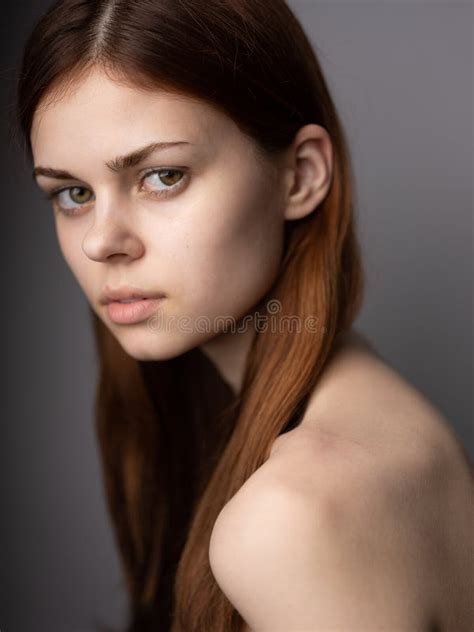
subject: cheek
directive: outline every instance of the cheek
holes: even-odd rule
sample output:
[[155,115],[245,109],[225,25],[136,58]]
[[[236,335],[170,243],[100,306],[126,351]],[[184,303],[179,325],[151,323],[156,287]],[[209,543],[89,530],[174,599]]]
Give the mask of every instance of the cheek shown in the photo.
[[73,231],[62,230],[56,223],[56,232],[59,248],[66,263],[82,289],[86,295],[92,298],[93,294],[93,290],[94,280],[91,274],[92,270],[90,268],[92,261],[88,260],[82,249],[81,241],[76,234],[76,237]]
[[60,226],[56,220],[56,233],[58,245],[64,259],[71,271],[77,276],[77,270],[79,258],[79,255],[77,251],[77,245],[75,245],[73,240],[68,232],[61,229]]
[[269,288],[277,272],[283,246],[283,220],[279,219],[278,210],[267,189],[259,190],[255,187],[244,192],[233,189],[222,190],[213,196],[211,201],[200,200],[198,204],[203,211],[193,213],[194,221],[188,226],[180,255],[182,259],[180,269],[189,272],[182,281],[185,286],[186,304],[196,311],[236,315],[250,309]]

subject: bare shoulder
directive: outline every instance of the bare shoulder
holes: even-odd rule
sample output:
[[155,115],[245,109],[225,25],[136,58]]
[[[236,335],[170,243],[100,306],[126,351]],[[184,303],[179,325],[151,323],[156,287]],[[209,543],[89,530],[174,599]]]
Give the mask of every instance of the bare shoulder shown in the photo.
[[434,480],[440,475],[446,481],[447,471],[452,472],[452,478],[463,486],[472,484],[474,473],[473,463],[455,432],[453,425],[428,398],[385,360],[361,334],[353,333],[340,348],[328,365],[312,394],[305,414],[299,427],[314,431],[314,433],[294,437],[281,435],[274,444],[272,452],[294,450],[298,443],[301,448],[306,438],[312,437],[313,441],[323,454],[330,454],[329,445],[337,446],[340,456],[348,453],[360,463],[356,455],[369,454],[373,457],[369,463],[387,474],[383,479],[389,481],[391,475],[411,475],[413,470]]
[[261,632],[316,629],[320,626],[338,626],[342,629],[408,629],[424,631],[432,629],[471,630],[474,625],[474,611],[471,598],[474,584],[473,509],[472,479],[434,447],[419,446],[419,459],[393,459],[383,464],[361,446],[352,446],[327,435],[316,436],[306,428],[293,431],[292,438],[251,477],[220,515],[211,536],[210,563],[217,582],[248,624],[245,629]]
[[[220,514],[214,526],[209,549],[211,568],[219,585],[252,628],[262,630],[314,629],[316,625],[360,626],[367,630],[386,625],[401,629],[426,630],[435,625],[447,630],[471,630],[474,625],[474,608],[471,597],[474,586],[474,494],[472,465],[447,421],[425,398],[380,360],[354,354],[338,365],[316,394],[301,425],[277,439],[269,459],[251,476]],[[350,611],[351,621],[343,619]]]

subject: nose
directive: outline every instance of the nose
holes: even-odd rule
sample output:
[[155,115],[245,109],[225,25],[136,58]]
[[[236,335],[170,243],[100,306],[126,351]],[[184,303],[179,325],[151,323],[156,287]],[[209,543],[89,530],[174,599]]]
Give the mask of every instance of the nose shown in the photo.
[[83,238],[82,249],[88,258],[95,261],[109,261],[113,258],[118,258],[122,260],[127,258],[134,259],[141,257],[144,251],[144,244],[132,226],[131,212],[123,209],[119,211],[114,208],[100,208],[96,201],[94,213],[94,222]]

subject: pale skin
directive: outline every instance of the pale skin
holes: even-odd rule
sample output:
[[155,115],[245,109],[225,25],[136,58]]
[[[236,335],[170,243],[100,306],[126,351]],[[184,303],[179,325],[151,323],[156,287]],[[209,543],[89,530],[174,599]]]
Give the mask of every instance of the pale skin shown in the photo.
[[[275,441],[270,458],[245,484],[221,512],[211,538],[210,561],[216,580],[247,622],[245,629],[266,632],[335,629],[347,630],[359,620],[359,629],[369,630],[368,622],[391,625],[391,630],[422,630],[426,619],[435,615],[458,622],[460,630],[474,628],[474,611],[467,606],[466,587],[473,582],[473,569],[465,565],[466,554],[473,554],[472,478],[446,421],[413,387],[381,360],[367,342],[353,333],[344,338],[311,398],[300,426]],[[92,307],[128,353],[137,359],[168,359],[198,346],[210,357],[234,392],[240,391],[245,360],[253,333],[250,326],[242,333],[174,326],[151,330],[145,322],[125,326],[111,322],[99,299],[105,285],[130,285],[167,294],[161,312],[164,326],[186,315],[192,323],[203,316],[212,326],[218,316],[240,319],[251,312],[274,281],[281,256],[284,224],[312,213],[327,195],[332,175],[332,144],[325,129],[312,123],[300,129],[288,151],[271,162],[257,155],[251,142],[228,117],[200,101],[162,91],[148,92],[112,80],[96,68],[71,92],[36,111],[31,137],[35,165],[70,173],[66,180],[37,175],[38,185],[45,190],[70,187],[56,199],[54,218],[60,250]],[[439,578],[432,571],[438,562],[430,549],[421,555],[419,536],[400,537],[414,532],[428,515],[429,537],[446,544],[447,558],[442,563],[450,576]],[[115,173],[105,163],[153,142],[189,142],[152,153],[129,169]],[[176,186],[149,172],[153,169],[175,169]],[[409,574],[399,559],[410,559],[415,571]],[[415,512],[413,499],[422,487],[424,492]],[[449,505],[451,511],[440,520],[439,507]],[[369,598],[360,588],[361,580],[372,589]],[[349,546],[353,537],[361,538],[359,547]],[[388,532],[392,548],[382,549]],[[444,591],[461,576],[456,590]],[[341,599],[346,599],[346,610],[341,612]],[[166,190],[161,198],[153,193]],[[368,559],[382,562],[368,565]]]
[[209,550],[211,567],[220,586],[245,620],[242,632],[296,632],[336,630],[340,632],[446,632],[470,632],[474,627],[474,603],[472,599],[474,583],[474,500],[472,472],[446,419],[415,388],[379,357],[363,337],[354,332],[345,337],[324,373],[297,428],[276,438],[269,459],[252,475],[222,510],[213,528]]
[[[220,338],[218,330],[199,331],[197,327],[169,327],[179,316],[214,324],[217,317],[231,315],[236,321],[250,311],[273,283],[281,257],[284,222],[304,216],[325,196],[330,183],[331,144],[323,127],[308,125],[297,138],[299,157],[308,164],[297,171],[305,183],[285,202],[296,176],[291,167],[262,164],[256,157],[251,143],[228,117],[201,103],[159,91],[145,92],[119,84],[97,70],[78,86],[74,93],[38,110],[34,118],[31,137],[35,165],[67,171],[74,179],[58,180],[38,174],[37,181],[44,190],[70,186],[56,201],[72,216],[56,209],[54,217],[61,252],[93,308],[130,355],[138,359],[167,359],[200,345],[218,365],[224,377],[235,390],[239,390],[242,359],[251,331]],[[111,322],[98,298],[106,283],[115,287],[126,284],[167,294],[162,309],[164,328],[151,331],[144,323],[127,327]],[[194,143],[154,153],[138,166],[118,174],[111,171],[104,163],[154,141]],[[168,181],[151,174],[141,186],[138,181],[150,168],[186,168],[188,174],[171,187]],[[152,197],[155,191],[166,191],[166,197]],[[75,192],[72,187],[87,188]]]

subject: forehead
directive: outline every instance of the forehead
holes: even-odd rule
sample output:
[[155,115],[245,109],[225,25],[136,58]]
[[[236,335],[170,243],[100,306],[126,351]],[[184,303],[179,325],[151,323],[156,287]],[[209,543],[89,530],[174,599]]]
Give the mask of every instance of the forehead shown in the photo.
[[196,144],[211,144],[224,135],[238,135],[238,129],[231,119],[212,106],[197,99],[160,89],[146,90],[113,80],[100,70],[93,70],[62,94],[47,96],[35,112],[32,125],[31,140],[35,160],[41,162],[43,156],[49,160],[65,158],[65,152],[81,152],[81,148],[89,150],[93,147],[100,148],[111,155],[130,145],[130,137],[137,144],[149,142],[151,134],[157,140],[167,141],[184,140]]

